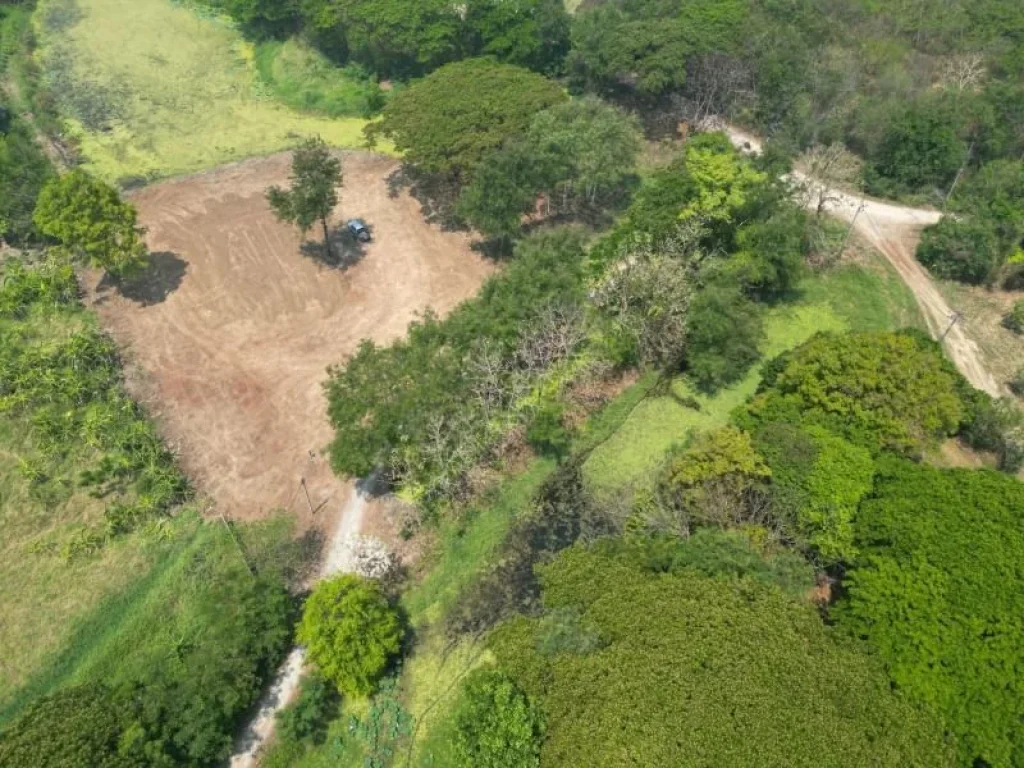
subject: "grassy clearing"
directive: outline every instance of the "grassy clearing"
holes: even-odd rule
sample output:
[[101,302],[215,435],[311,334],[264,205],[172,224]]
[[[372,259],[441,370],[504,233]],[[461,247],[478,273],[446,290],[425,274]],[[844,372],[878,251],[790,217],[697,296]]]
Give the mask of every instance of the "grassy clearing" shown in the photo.
[[[593,452],[584,467],[589,481],[598,491],[611,491],[631,485],[642,485],[657,468],[666,452],[695,433],[725,424],[731,412],[753,394],[760,379],[759,368],[755,367],[740,382],[709,397],[695,392],[682,377],[673,381],[667,394],[646,399],[636,407],[617,433]],[[879,259],[863,266],[844,265],[804,282],[799,302],[769,309],[765,322],[766,337],[761,348],[765,360],[798,345],[818,331],[873,330],[911,326],[919,327],[921,322],[913,297],[896,275]],[[682,404],[682,400],[693,397],[700,405],[700,411]]]
[[167,0],[77,0],[78,16],[70,22],[52,10],[66,4],[68,0],[43,0],[37,16],[43,47],[41,54],[49,86],[68,119],[70,131],[79,137],[87,169],[109,181],[139,178],[149,179],[195,171],[251,156],[284,149],[311,135],[319,134],[332,145],[343,147],[361,146],[364,120],[358,118],[330,119],[304,115],[277,103],[256,74],[255,51],[227,22],[202,17]]
[[357,66],[337,67],[317,51],[293,37],[286,42],[272,41],[259,44],[255,49],[254,62],[261,81],[268,87],[279,102],[298,111],[332,118],[349,117],[366,118],[379,111],[384,102],[384,93],[366,71]]
[[986,366],[1000,383],[1005,383],[1024,366],[1024,336],[1016,335],[1002,325],[1002,319],[1016,300],[1024,299],[1024,292],[991,291],[980,287],[968,286],[951,281],[936,281],[937,286],[952,307],[964,314],[964,328],[969,337],[977,343]]

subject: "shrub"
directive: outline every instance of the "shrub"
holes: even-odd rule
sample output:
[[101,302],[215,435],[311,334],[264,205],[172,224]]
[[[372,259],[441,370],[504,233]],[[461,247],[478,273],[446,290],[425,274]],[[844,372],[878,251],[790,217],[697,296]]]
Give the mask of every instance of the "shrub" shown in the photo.
[[137,213],[133,206],[122,201],[114,188],[82,171],[73,171],[63,176],[52,179],[41,190],[33,216],[34,221],[40,232],[61,242],[77,258],[86,263],[103,268],[115,276],[127,276],[144,267],[147,250],[142,238],[143,231],[137,226]]
[[360,697],[370,693],[400,649],[402,632],[399,616],[376,583],[347,574],[320,582],[307,601],[297,635],[299,641],[307,645],[309,656],[324,676],[333,682],[340,692]]
[[1008,383],[1009,390],[1019,396],[1024,396],[1024,367],[1020,367]]
[[1019,335],[1024,333],[1024,298],[1015,302],[1012,308],[1003,316],[1003,326]]
[[462,768],[535,768],[539,766],[540,740],[543,730],[540,715],[534,711],[526,697],[508,677],[497,671],[485,669],[475,671],[466,678],[455,712],[455,730],[454,749],[456,765]]
[[328,725],[336,713],[339,701],[336,691],[325,678],[317,674],[311,674],[304,679],[298,698],[277,714],[277,729],[279,738],[295,743],[309,742],[315,744],[321,744],[326,736]]
[[711,392],[736,381],[742,377],[759,356],[758,346],[764,333],[761,313],[756,305],[744,297],[736,285],[714,284],[698,292],[691,301],[688,322],[688,345],[686,369],[700,390]]
[[570,443],[570,437],[563,423],[564,415],[564,407],[557,403],[547,403],[538,409],[534,415],[527,429],[526,436],[531,445],[541,453],[557,456],[562,455],[568,450]]
[[916,253],[918,260],[938,277],[956,280],[971,284],[981,284],[990,280],[1001,261],[1001,250],[998,234],[994,225],[986,219],[970,217],[959,218],[945,217],[936,224],[925,229]]
[[773,495],[773,514],[781,517],[789,524],[787,528],[803,544],[812,548],[822,563],[830,564],[851,559],[855,552],[853,545],[853,522],[858,504],[871,490],[874,472],[873,460],[869,451],[816,426],[801,427],[782,423],[768,424],[756,434],[757,447],[771,468]]

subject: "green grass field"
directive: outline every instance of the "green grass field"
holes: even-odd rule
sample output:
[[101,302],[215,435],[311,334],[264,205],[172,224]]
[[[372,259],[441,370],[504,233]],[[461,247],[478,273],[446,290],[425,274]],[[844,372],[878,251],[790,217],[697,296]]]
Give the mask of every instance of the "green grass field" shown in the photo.
[[293,146],[304,137],[318,134],[337,147],[361,147],[364,119],[354,117],[331,119],[302,113],[278,103],[257,74],[254,50],[229,23],[201,16],[168,0],[77,0],[77,19],[68,0],[42,0],[36,17],[43,45],[40,53],[49,86],[68,119],[69,130],[79,138],[86,168],[109,181],[132,178],[149,179],[195,171]]

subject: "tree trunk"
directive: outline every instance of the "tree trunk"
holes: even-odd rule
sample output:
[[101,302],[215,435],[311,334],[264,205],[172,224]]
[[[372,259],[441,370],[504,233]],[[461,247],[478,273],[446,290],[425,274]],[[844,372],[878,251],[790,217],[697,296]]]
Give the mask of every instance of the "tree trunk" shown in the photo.
[[321,220],[323,231],[324,243],[324,247],[326,258],[329,261],[333,260],[333,254],[330,246],[328,225],[325,217],[322,217]]

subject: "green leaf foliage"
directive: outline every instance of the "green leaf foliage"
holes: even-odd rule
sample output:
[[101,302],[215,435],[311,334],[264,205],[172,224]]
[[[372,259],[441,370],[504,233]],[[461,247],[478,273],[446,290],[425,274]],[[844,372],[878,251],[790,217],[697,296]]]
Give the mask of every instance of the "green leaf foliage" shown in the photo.
[[801,541],[812,548],[821,562],[829,564],[839,561],[849,561],[855,553],[853,522],[859,502],[871,491],[874,473],[874,462],[869,451],[816,426],[801,427],[781,422],[765,425],[756,435],[757,448],[771,468],[775,514],[783,516]]
[[945,217],[936,224],[928,227],[924,231],[916,252],[916,258],[936,276],[975,285],[989,282],[1002,261],[1001,246],[996,225],[988,219],[967,216],[963,218]]
[[602,540],[597,546],[601,554],[620,558],[625,562],[653,573],[666,573],[677,574],[689,570],[711,577],[729,580],[750,579],[766,586],[774,585],[795,598],[803,598],[815,585],[814,570],[806,559],[795,551],[788,550],[766,553],[757,548],[746,531],[719,530],[711,528],[699,528],[686,538],[662,535],[648,536],[632,536]]
[[[28,129],[19,119],[15,119],[7,131],[0,127],[0,237],[18,243],[31,239],[35,233],[33,214],[38,195],[53,173],[48,160],[35,143]],[[7,108],[0,101],[0,114]]]
[[1024,666],[1024,572],[1024,488],[1017,479],[986,470],[942,470],[891,458],[880,462],[875,492],[858,510],[855,543],[860,552],[844,580],[847,595],[832,613],[840,628],[867,639],[886,663],[893,680],[906,695],[941,712],[959,743],[960,764],[1008,768],[1024,761],[1024,692],[1020,671]]
[[570,20],[562,0],[468,0],[464,17],[466,32],[470,39],[469,48],[475,55],[493,57],[500,61],[552,75],[559,74],[569,47],[569,34]]
[[101,267],[116,276],[130,275],[144,266],[147,250],[142,238],[143,231],[137,226],[137,216],[134,206],[122,201],[114,188],[82,171],[76,170],[47,182],[40,192],[32,219],[40,232],[59,241],[77,258],[90,265]]
[[771,471],[754,447],[749,434],[733,427],[724,428],[701,434],[689,448],[671,461],[667,469],[667,481],[673,485],[690,489],[706,481],[729,475],[742,476],[748,483],[769,478]]
[[12,724],[0,734],[0,767],[11,768],[22,766],[46,766],[50,768],[79,768],[86,765],[101,768],[129,768],[140,765],[139,755],[131,755],[130,750],[121,748],[122,743],[130,744],[132,734],[130,713],[124,703],[115,701],[106,687],[94,684],[64,690],[36,701]]
[[568,550],[541,571],[545,605],[550,609],[572,606],[598,631],[606,644],[585,654],[567,653],[545,656],[536,649],[537,621],[518,617],[497,630],[490,642],[501,668],[535,701],[545,717],[546,735],[540,756],[544,766],[768,766],[940,766],[953,764],[938,722],[891,691],[883,670],[857,647],[840,641],[821,622],[813,607],[747,578],[729,580],[707,577],[687,568],[677,573],[658,573],[578,547]]
[[554,305],[572,305],[583,300],[583,248],[579,234],[567,229],[531,236],[517,246],[512,262],[483,286],[477,297],[462,304],[442,321],[430,315],[410,326],[406,339],[382,348],[366,341],[342,369],[335,369],[328,384],[329,416],[337,432],[330,451],[334,470],[362,477],[380,463],[388,465],[398,462],[413,474],[412,480],[423,483],[439,469],[423,457],[423,445],[434,418],[453,424],[456,417],[474,407],[469,388],[473,382],[466,369],[467,360],[483,343],[500,356],[511,355],[521,334]]
[[[64,543],[62,554],[69,558],[100,548],[104,542],[158,516],[167,515],[191,496],[189,485],[141,409],[123,391],[120,358],[116,345],[83,316],[72,267],[51,257],[32,269],[13,259],[5,263],[0,274],[0,416],[22,423],[29,442],[22,460],[30,479],[30,495],[46,508],[53,508],[77,485],[109,500],[99,524],[83,529],[79,536]],[[48,330],[54,324],[67,324],[67,332],[55,334]],[[67,463],[70,456],[79,456],[73,472]]]
[[455,725],[454,750],[456,768],[538,768],[541,736],[543,729],[541,719],[525,696],[506,675],[491,669],[473,671],[465,680],[454,715]]
[[402,636],[401,621],[377,583],[347,573],[319,583],[307,600],[297,634],[299,641],[305,644],[310,658],[317,666],[318,670],[343,693],[360,697],[370,693],[400,649]]
[[745,297],[737,286],[720,281],[712,284],[696,294],[691,302],[688,323],[688,348],[686,366],[687,372],[702,391],[711,392],[739,380],[760,356],[758,347],[763,335],[763,324],[761,311],[754,303]]
[[872,451],[890,449],[911,453],[919,452],[930,442],[956,433],[968,413],[962,395],[968,388],[951,364],[943,358],[939,347],[920,333],[905,331],[839,334],[820,333],[767,368],[761,392],[736,415],[739,425],[755,431],[757,425],[775,421],[815,423]]
[[370,136],[380,135],[390,138],[409,163],[426,172],[441,174],[465,181],[469,179],[487,156],[508,140],[523,135],[537,113],[567,98],[558,84],[525,69],[484,59],[469,59],[442,67],[394,96],[383,110],[382,120],[369,126]]
[[267,199],[276,216],[281,220],[295,224],[304,236],[316,222],[322,223],[325,249],[330,249],[327,227],[327,220],[338,203],[338,188],[342,183],[341,162],[331,154],[331,150],[321,138],[316,137],[308,140],[293,153],[290,175],[291,187],[288,191],[275,186],[267,189]]
[[634,86],[643,96],[654,97],[683,86],[687,77],[687,63],[697,54],[712,50],[730,51],[739,39],[749,4],[743,0],[703,0],[682,4],[665,3],[660,0],[633,0],[625,3],[601,3],[577,14],[572,27],[572,51],[567,65],[576,85],[609,90],[622,83]]

